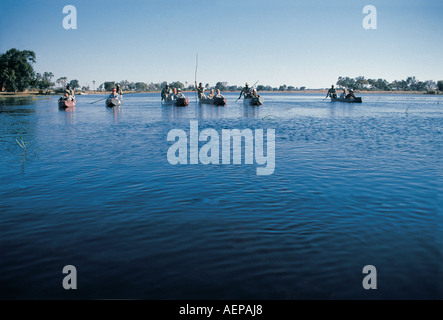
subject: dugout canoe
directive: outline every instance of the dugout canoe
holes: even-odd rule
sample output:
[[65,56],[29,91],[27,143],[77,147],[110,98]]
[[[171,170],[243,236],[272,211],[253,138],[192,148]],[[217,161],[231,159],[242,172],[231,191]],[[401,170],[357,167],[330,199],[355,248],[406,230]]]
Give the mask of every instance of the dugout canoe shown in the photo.
[[331,102],[337,102],[354,103],[362,103],[362,99],[361,97],[357,97],[354,99],[338,98],[331,98]]
[[177,99],[173,101],[174,106],[180,107],[184,107],[189,105],[189,99],[187,98],[177,98]]
[[61,99],[58,101],[58,105],[60,109],[74,108],[76,103],[76,102],[74,99],[73,101]]
[[250,105],[259,106],[263,104],[264,100],[261,96],[257,97],[252,97],[244,98],[244,102],[249,104]]
[[112,108],[112,107],[121,105],[121,100],[114,98],[107,98],[106,101],[106,107]]
[[200,104],[209,104],[218,106],[222,106],[226,105],[227,101],[227,99],[223,97],[215,97],[213,98],[199,99]]

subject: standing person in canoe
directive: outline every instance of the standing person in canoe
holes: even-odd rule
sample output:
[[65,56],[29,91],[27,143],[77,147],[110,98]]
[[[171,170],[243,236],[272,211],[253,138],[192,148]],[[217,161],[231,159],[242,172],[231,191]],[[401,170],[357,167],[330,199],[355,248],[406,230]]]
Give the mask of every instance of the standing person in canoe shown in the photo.
[[121,90],[121,86],[118,82],[116,85],[116,91],[117,93],[120,97],[121,100],[123,96],[122,88]]
[[348,94],[346,95],[346,99],[354,99],[357,97],[355,97],[353,89],[350,89]]
[[238,99],[237,100],[241,98],[241,97],[243,93],[245,98],[246,98],[250,97],[251,93],[251,88],[250,88],[248,83],[246,83],[245,86],[240,93],[240,95]]
[[162,89],[161,94],[161,98],[162,102],[164,100],[166,101],[168,97],[172,94],[172,89],[170,88],[168,83],[166,83],[166,86]]
[[201,82],[200,82],[198,86],[197,87],[197,82],[195,82],[195,86],[197,90],[198,94],[198,98],[201,99],[206,99],[206,95],[204,93],[204,88]]
[[328,97],[332,98],[330,99],[335,99],[337,98],[336,89],[335,90],[334,85],[332,85],[330,89],[329,89],[325,98],[326,99]]

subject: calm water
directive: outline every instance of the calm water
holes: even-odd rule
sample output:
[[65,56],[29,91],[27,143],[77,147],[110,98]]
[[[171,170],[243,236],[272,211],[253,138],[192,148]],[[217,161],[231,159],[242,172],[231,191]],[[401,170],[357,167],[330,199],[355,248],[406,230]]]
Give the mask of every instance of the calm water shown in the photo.
[[[58,111],[57,97],[37,100],[1,100],[0,108],[0,298],[26,299],[119,298],[168,299],[443,299],[443,255],[441,193],[443,96],[363,95],[364,103],[355,105],[322,101],[323,95],[305,94],[263,94],[266,104],[257,108],[234,102],[238,94],[229,94],[227,107],[197,106],[191,93],[191,105],[187,108],[161,107],[158,94],[126,95],[123,107],[112,110],[106,109],[103,101],[87,104],[104,96],[78,96],[77,108],[72,112]],[[189,120],[199,120],[199,129],[213,128],[220,133],[222,129],[276,129],[276,167],[273,175],[257,176],[255,165],[170,165],[165,154],[172,143],[165,140],[169,130],[176,128],[189,132]],[[64,265],[75,265],[78,273],[78,290],[65,291],[62,286]],[[364,290],[362,268],[370,264],[378,269],[378,290]],[[26,155],[15,139],[27,143]]]

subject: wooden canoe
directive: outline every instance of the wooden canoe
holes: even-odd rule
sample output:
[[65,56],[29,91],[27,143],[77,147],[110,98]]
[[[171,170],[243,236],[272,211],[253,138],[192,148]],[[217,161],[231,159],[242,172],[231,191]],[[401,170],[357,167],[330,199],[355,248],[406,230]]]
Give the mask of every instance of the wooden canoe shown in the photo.
[[73,101],[61,99],[61,100],[58,101],[58,105],[60,109],[74,108],[76,103],[76,102],[74,99]]
[[360,97],[356,97],[355,99],[337,98],[331,98],[331,102],[337,102],[354,103],[362,103],[362,98]]
[[252,105],[259,106],[263,104],[264,100],[261,96],[257,97],[249,97],[244,99],[244,102],[250,104],[248,105]]
[[226,105],[227,101],[227,99],[223,97],[215,97],[213,98],[199,99],[199,102],[202,104],[209,104],[218,106],[222,106]]
[[189,105],[189,99],[187,98],[177,98],[177,99],[173,101],[174,106],[180,107],[184,107]]
[[110,107],[110,108],[112,107],[121,105],[121,100],[114,98],[107,98],[106,101],[106,107]]

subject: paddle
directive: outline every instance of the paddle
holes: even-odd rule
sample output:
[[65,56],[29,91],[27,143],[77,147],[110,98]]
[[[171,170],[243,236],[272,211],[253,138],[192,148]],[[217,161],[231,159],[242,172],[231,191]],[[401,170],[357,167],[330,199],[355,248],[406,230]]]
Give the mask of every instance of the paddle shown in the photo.
[[98,102],[107,98],[109,97],[105,97],[105,98],[100,99],[96,101],[89,103],[90,104],[94,104],[92,103]]
[[[243,92],[243,89],[242,91],[239,98],[235,101],[235,103],[240,99]],[[259,81],[258,79],[255,84],[254,82],[254,85],[250,88],[252,89]]]
[[[108,98],[108,96],[107,96],[103,98],[93,102],[88,103],[91,104],[92,104],[103,100]],[[135,94],[140,92],[125,92],[125,95],[131,94]],[[123,92],[120,97],[121,99],[118,100],[122,100],[123,96]]]

